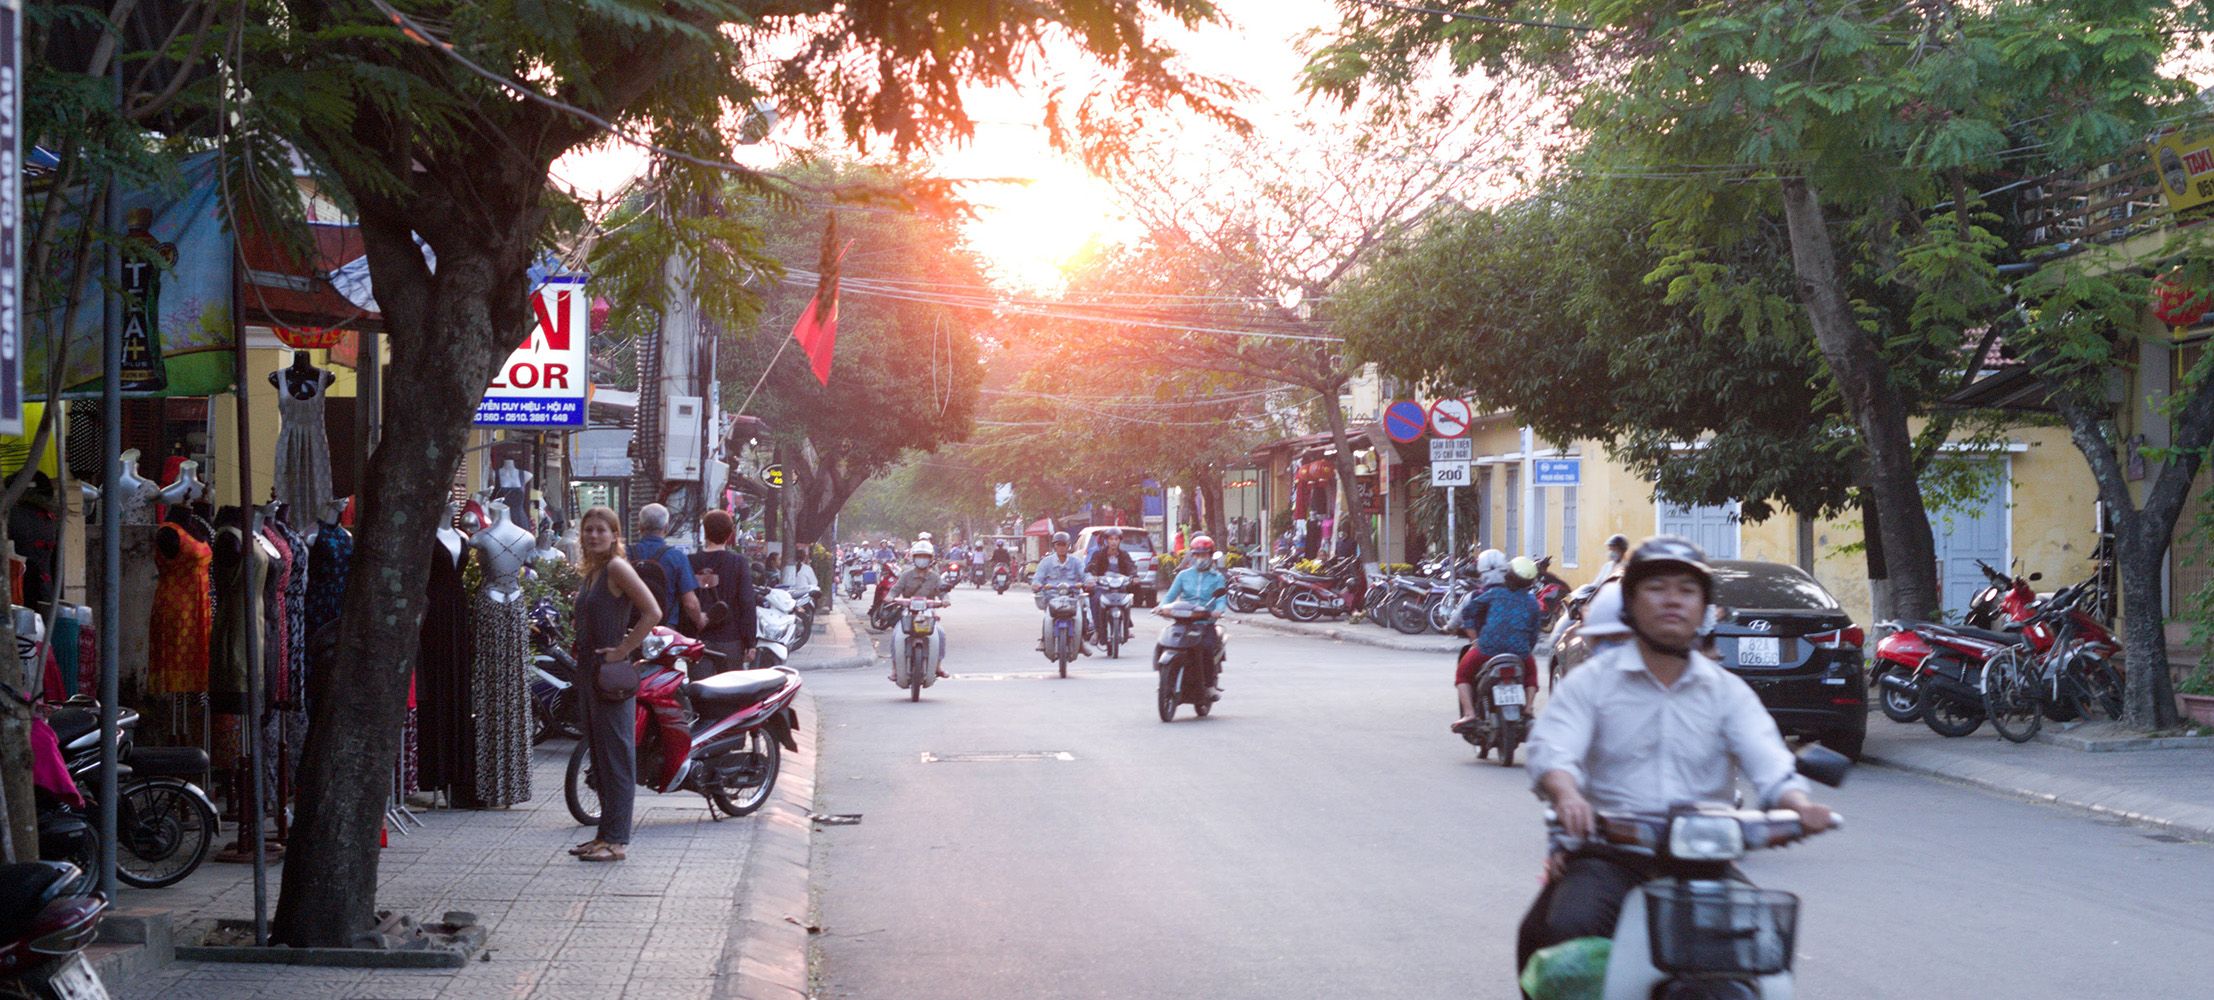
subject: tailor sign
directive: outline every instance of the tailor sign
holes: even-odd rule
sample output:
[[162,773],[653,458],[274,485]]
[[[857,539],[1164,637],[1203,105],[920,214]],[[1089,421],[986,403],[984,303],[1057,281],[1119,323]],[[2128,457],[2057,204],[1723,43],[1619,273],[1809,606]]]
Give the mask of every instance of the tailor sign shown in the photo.
[[534,321],[529,338],[504,361],[480,401],[474,422],[476,426],[536,429],[581,429],[584,425],[589,381],[588,338],[590,305],[584,275],[556,275],[547,277],[530,295]]

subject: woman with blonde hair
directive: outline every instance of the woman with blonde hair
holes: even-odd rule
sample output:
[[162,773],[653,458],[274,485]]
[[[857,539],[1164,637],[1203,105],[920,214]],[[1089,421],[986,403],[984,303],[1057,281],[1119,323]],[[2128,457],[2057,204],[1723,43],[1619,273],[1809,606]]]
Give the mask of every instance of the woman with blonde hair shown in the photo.
[[585,716],[585,737],[601,804],[601,820],[594,838],[570,850],[581,860],[591,862],[623,861],[630,837],[635,793],[635,684],[629,696],[610,701],[597,688],[600,664],[627,664],[663,616],[657,600],[626,557],[619,519],[612,509],[598,505],[586,511],[579,520],[578,537],[584,579],[573,606],[579,685],[584,691],[578,702]]

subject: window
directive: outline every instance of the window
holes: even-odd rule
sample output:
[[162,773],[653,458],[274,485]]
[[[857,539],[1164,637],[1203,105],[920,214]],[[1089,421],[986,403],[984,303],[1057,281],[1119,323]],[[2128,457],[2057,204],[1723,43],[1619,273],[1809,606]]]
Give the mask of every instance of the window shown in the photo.
[[1521,506],[1520,469],[1518,465],[1505,465],[1505,511],[1504,516],[1505,540],[1504,551],[1511,554],[1520,551],[1521,529],[1520,516]]
[[1566,567],[1574,567],[1578,565],[1577,542],[1578,538],[1578,507],[1579,501],[1578,486],[1563,487],[1561,564]]
[[1547,488],[1540,486],[1533,486],[1531,493],[1531,537],[1527,552],[1532,557],[1545,555],[1548,543],[1547,522],[1550,512],[1547,500]]

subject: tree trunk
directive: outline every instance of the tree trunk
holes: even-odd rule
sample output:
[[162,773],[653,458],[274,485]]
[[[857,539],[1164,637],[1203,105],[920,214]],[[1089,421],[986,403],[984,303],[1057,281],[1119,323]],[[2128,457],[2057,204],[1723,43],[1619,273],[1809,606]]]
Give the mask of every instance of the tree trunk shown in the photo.
[[2143,730],[2165,729],[2178,724],[2178,713],[2166,649],[2162,581],[2165,556],[2174,518],[2157,518],[2147,511],[2119,517],[2116,548],[2122,603],[2122,635],[2125,675],[2125,722]]
[[1922,499],[1907,411],[1888,381],[1888,367],[1873,336],[1861,328],[1848,298],[1818,193],[1802,178],[1782,182],[1782,196],[1800,299],[1825,360],[1862,437],[1868,457],[1869,503],[1889,575],[1895,612],[1923,618],[1940,607],[1933,540]]
[[1217,539],[1219,546],[1228,543],[1229,535],[1226,514],[1224,510],[1224,492],[1221,470],[1212,467],[1200,470],[1195,477],[1195,491],[1201,501],[1204,512],[1203,523],[1210,535]]
[[[1892,589],[1881,529],[1881,512],[1873,503],[1863,503],[1864,556],[1870,587],[1872,621],[1880,622],[1899,619],[1898,606]],[[1863,495],[1872,493],[1864,484]]]
[[[369,460],[333,669],[316,671],[311,682],[313,716],[299,766],[299,799],[286,869],[298,876],[285,880],[273,927],[278,944],[340,948],[374,924],[380,826],[386,809],[424,610],[430,547],[446,512],[446,489],[459,466],[475,407],[517,330],[527,329],[527,272],[539,194],[533,187],[507,233],[476,232],[459,239],[457,227],[439,227],[437,274],[432,278],[414,244],[410,226],[426,226],[414,213],[364,205],[363,227],[374,283],[394,349],[387,384],[390,397],[409,401],[388,411],[382,440]],[[495,190],[504,177],[479,178]]]

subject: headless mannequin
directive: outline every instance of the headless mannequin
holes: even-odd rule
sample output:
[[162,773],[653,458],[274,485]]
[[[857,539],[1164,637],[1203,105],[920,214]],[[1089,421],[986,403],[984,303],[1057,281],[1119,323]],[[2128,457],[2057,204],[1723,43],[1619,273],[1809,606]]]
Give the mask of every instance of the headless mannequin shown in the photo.
[[461,515],[462,506],[458,501],[448,504],[449,517],[441,522],[436,531],[436,539],[447,551],[458,566],[463,554],[466,538],[462,532],[453,526],[453,521]]
[[109,501],[120,505],[123,522],[127,524],[152,524],[154,520],[153,503],[162,493],[157,484],[142,477],[137,468],[141,453],[138,449],[127,449],[121,455],[121,474],[113,488],[105,490],[105,496]]
[[536,539],[530,532],[511,520],[506,504],[497,499],[484,503],[489,523],[469,538],[469,545],[477,550],[486,576],[485,591],[493,600],[505,603],[520,597],[520,573],[529,564],[536,550]]
[[189,503],[202,498],[207,493],[207,487],[197,476],[198,463],[188,460],[179,465],[177,475],[173,481],[160,489],[159,496],[162,502],[173,507]]
[[321,392],[335,381],[335,375],[313,365],[310,355],[305,351],[295,351],[292,364],[286,368],[269,374],[268,379],[271,385],[299,400],[306,400]]

